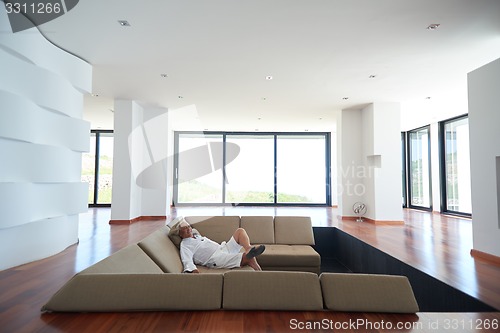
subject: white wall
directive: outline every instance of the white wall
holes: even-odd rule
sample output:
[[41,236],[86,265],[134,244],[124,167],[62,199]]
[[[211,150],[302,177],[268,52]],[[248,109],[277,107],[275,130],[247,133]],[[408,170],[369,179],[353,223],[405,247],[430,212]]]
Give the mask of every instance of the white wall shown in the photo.
[[91,91],[91,65],[59,49],[45,39],[35,28],[13,34],[6,13],[0,10],[0,150],[1,154],[0,171],[0,254],[0,269],[4,269],[53,255],[77,242],[79,213],[87,211],[88,184],[81,182],[81,153],[89,150],[89,123],[82,120],[83,92]]
[[498,186],[500,175],[498,171],[497,160],[500,155],[500,96],[499,92],[500,82],[500,58],[468,74],[469,122],[471,170],[473,228],[473,246],[475,250],[495,255],[500,257],[500,240],[499,191]]
[[115,111],[114,122],[113,198],[111,220],[131,220],[139,217],[160,216],[166,216],[168,204],[167,191],[168,137],[168,114],[166,108],[144,107],[135,101],[125,100],[116,100],[114,107]]
[[338,182],[335,187],[338,199],[338,214],[341,216],[354,216],[352,209],[353,204],[359,201],[363,201],[364,189],[363,181],[357,177],[358,170],[363,170],[362,146],[361,127],[362,115],[360,110],[343,110],[338,114],[337,121],[337,150],[339,153],[337,156],[337,178]]

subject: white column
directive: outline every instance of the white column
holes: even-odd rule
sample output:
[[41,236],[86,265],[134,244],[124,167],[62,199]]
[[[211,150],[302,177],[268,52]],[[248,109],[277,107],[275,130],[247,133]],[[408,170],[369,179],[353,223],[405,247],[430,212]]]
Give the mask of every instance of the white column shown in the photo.
[[114,137],[113,192],[111,219],[113,223],[120,223],[146,217],[162,217],[167,215],[167,185],[168,133],[168,117],[167,110],[163,108],[144,107],[134,101],[126,100],[115,100]]
[[341,217],[353,216],[352,207],[355,202],[363,201],[364,190],[362,180],[357,178],[357,170],[362,167],[362,153],[361,130],[361,110],[342,110],[338,117],[337,130],[337,143],[338,159],[337,176],[338,184],[336,187],[338,199],[338,212]]
[[398,103],[374,103],[360,110],[342,110],[339,124],[338,136],[339,158],[338,162],[339,198],[339,215],[346,217],[355,217],[352,207],[355,202],[363,202],[367,207],[366,217],[376,222],[402,222],[402,206],[401,197],[402,193],[401,172],[400,123],[400,108]]

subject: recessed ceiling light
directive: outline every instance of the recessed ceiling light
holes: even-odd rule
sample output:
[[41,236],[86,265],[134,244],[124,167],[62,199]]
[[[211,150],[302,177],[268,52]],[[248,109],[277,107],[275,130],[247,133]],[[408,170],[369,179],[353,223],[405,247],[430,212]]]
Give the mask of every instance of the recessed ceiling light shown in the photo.
[[94,97],[98,97],[100,96],[96,93],[92,93],[91,96]]
[[344,97],[341,99],[346,100],[350,99],[348,98],[350,97]]
[[376,78],[376,75],[370,75],[369,78],[374,79],[372,78]]
[[129,27],[131,26],[129,22],[126,20],[118,20],[118,23],[123,27]]
[[178,97],[179,99],[183,99],[184,97],[179,95]]
[[426,99],[429,100],[432,98],[429,96],[427,96]]
[[273,76],[266,76],[266,80],[272,80],[273,78]]
[[169,76],[167,74],[163,73],[159,75],[163,78],[167,78]]
[[437,30],[439,28],[440,24],[439,24],[433,23],[435,24],[431,24],[426,28],[429,30]]

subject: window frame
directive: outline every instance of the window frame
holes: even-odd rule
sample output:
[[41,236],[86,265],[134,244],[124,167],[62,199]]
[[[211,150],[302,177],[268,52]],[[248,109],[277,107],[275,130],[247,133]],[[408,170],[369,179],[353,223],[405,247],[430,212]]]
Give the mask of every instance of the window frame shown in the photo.
[[402,207],[407,209],[408,205],[408,181],[407,158],[407,133],[405,132],[401,132],[401,150],[402,154],[401,158],[402,158],[401,162],[402,168]]
[[[446,163],[446,147],[445,128],[447,124],[464,119],[468,119],[468,114],[464,114],[459,116],[458,116],[444,120],[439,122],[438,127],[438,134],[439,138],[438,142],[439,152],[439,173],[440,179],[439,183],[440,187],[440,212],[444,214],[471,218],[473,213],[468,213],[457,211],[449,210],[447,206],[447,186]],[[470,164],[470,158],[469,161]]]
[[[406,167],[407,173],[407,207],[413,209],[428,211],[433,211],[432,182],[432,172],[431,149],[431,130],[430,125],[426,125],[409,131],[407,131],[406,138],[407,144],[406,148],[407,152],[407,163]],[[424,206],[414,205],[412,203],[411,197],[413,188],[412,187],[412,177],[411,160],[412,156],[411,151],[411,134],[423,130],[427,130],[428,134],[427,142],[428,146],[428,154],[429,185],[429,207]]]
[[[181,207],[193,205],[202,206],[211,206],[215,205],[228,206],[320,206],[331,206],[332,201],[331,190],[331,134],[327,132],[248,132],[228,131],[174,131],[174,151],[173,174],[173,192],[172,205]],[[325,184],[325,203],[277,203],[277,137],[286,135],[297,136],[324,136],[325,140],[325,171],[326,175]],[[236,135],[249,136],[274,136],[274,182],[273,186],[274,192],[274,199],[272,203],[252,203],[248,202],[236,203],[226,203],[226,155],[226,150],[225,145],[227,136],[238,136]],[[179,196],[177,179],[179,163],[178,153],[179,149],[179,137],[184,134],[222,135],[224,146],[222,176],[222,202],[218,203],[197,203],[193,202],[187,203],[183,203],[178,201]]]
[[[111,203],[98,203],[99,174],[100,144],[100,138],[101,134],[114,134],[114,130],[106,130],[98,129],[96,130],[90,130],[90,134],[94,133],[96,137],[95,144],[95,150],[94,173],[94,184],[93,201],[92,203],[88,203],[88,207],[111,207]],[[90,140],[90,135],[89,138]]]

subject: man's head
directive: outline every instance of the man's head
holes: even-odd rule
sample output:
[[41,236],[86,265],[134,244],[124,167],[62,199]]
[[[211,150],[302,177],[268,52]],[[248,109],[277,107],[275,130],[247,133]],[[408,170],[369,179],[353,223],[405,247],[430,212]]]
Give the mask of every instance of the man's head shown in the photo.
[[187,222],[183,221],[179,224],[179,235],[182,239],[187,238],[193,237],[192,228]]

